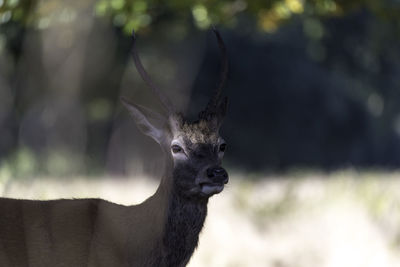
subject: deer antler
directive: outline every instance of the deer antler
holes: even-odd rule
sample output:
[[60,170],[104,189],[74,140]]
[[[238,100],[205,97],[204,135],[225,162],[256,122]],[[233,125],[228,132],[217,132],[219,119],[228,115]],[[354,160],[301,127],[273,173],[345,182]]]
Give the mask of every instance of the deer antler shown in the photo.
[[215,91],[213,96],[208,103],[204,111],[200,112],[199,117],[204,119],[209,118],[214,116],[214,115],[219,112],[216,110],[221,103],[226,100],[221,97],[222,91],[222,89],[226,81],[228,72],[228,59],[225,45],[219,32],[214,26],[212,29],[216,36],[218,43],[218,45],[222,55],[221,58],[221,75],[220,82],[218,86]]
[[139,73],[142,78],[152,90],[159,98],[163,105],[165,107],[169,114],[173,114],[174,110],[173,106],[169,100],[163,92],[154,84],[149,76],[145,70],[137,53],[136,48],[136,38],[134,30],[132,33],[133,44],[132,42],[132,54],[135,65]]
[[213,101],[213,105],[217,105],[221,100],[221,97],[222,89],[225,84],[227,78],[228,72],[228,59],[226,51],[226,48],[222,38],[220,35],[219,31],[214,27],[213,26],[213,31],[217,37],[218,45],[222,55],[221,58],[221,68],[222,68],[221,72],[220,83],[216,90],[214,95],[211,101],[209,102]]

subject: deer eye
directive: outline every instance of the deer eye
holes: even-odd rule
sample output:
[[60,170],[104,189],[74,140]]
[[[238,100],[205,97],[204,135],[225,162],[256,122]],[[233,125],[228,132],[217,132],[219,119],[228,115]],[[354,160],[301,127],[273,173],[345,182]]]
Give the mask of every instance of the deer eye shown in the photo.
[[174,154],[183,152],[183,149],[178,145],[173,145],[172,144],[171,149]]
[[226,149],[226,145],[227,147],[226,143],[224,143],[219,146],[219,150],[220,152],[224,152]]

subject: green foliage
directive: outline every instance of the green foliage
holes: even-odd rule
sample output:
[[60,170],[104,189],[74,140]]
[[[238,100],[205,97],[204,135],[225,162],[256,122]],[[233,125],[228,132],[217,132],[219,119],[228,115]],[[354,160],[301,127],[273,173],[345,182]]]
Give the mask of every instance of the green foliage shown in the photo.
[[0,183],[4,183],[12,177],[26,177],[33,174],[37,169],[37,164],[36,159],[32,152],[27,148],[23,147],[18,150],[7,160],[2,161],[0,165]]
[[115,26],[123,28],[126,33],[130,33],[134,29],[146,29],[164,19],[174,19],[189,26],[191,21],[200,29],[208,28],[212,24],[224,24],[230,26],[235,26],[239,15],[244,14],[254,18],[261,30],[268,32],[274,32],[281,24],[294,16],[303,14],[317,17],[342,15],[357,9],[368,9],[373,13],[398,23],[400,19],[400,3],[395,1],[357,0],[346,1],[342,0],[314,0],[310,1],[300,0],[271,0],[267,1],[253,0],[224,0],[220,1],[212,0],[181,1],[177,0],[166,1],[152,0],[98,0],[94,2],[87,0],[72,3],[58,0],[49,1],[29,0],[22,1],[18,0],[0,0],[0,24],[12,21],[32,25],[39,28],[47,27],[53,23],[60,23],[67,18],[76,19],[73,14],[80,10],[91,10],[95,16],[109,18]]

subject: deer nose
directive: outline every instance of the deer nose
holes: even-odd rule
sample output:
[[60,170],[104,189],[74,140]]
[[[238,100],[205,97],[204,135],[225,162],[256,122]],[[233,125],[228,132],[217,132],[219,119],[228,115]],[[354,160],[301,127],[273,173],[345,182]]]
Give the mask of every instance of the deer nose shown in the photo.
[[229,177],[228,179],[228,174],[224,168],[217,166],[216,167],[212,167],[207,169],[207,177],[213,181],[213,182],[226,184],[227,182],[228,184]]

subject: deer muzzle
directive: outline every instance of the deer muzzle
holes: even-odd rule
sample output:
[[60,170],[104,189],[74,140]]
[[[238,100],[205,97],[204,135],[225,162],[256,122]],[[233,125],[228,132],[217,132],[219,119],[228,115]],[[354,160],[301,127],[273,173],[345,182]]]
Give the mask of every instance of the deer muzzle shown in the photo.
[[229,179],[228,173],[227,173],[225,169],[219,166],[215,166],[208,168],[206,171],[206,177],[200,181],[198,183],[201,188],[201,192],[207,196],[211,196],[211,195],[219,193],[224,189],[224,185],[228,183]]

